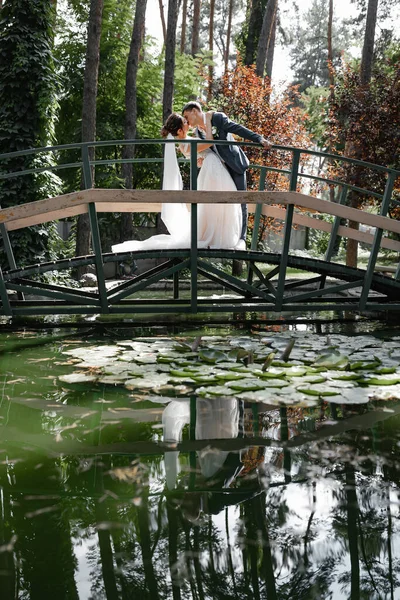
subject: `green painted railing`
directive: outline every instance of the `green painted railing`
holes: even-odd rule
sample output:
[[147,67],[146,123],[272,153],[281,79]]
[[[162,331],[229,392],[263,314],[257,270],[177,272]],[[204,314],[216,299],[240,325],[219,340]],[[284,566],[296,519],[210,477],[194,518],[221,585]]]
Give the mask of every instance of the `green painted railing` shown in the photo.
[[[259,191],[266,190],[266,179],[269,172],[283,174],[288,180],[288,191],[296,191],[302,178],[340,188],[339,204],[346,204],[349,191],[354,191],[379,200],[379,215],[387,216],[391,204],[400,204],[392,195],[396,181],[400,176],[400,171],[366,162],[322,152],[279,145],[274,145],[270,152],[283,152],[288,154],[289,168],[272,167],[265,164],[254,164],[249,167],[259,170]],[[274,311],[286,310],[288,301],[284,294],[286,289],[295,287],[297,283],[287,284],[287,270],[289,263],[294,264],[289,255],[290,238],[293,227],[294,204],[287,204],[283,236],[283,246],[276,267],[265,277],[256,266],[258,233],[262,212],[262,204],[256,204],[251,247],[247,257],[249,269],[246,283],[227,275],[222,280],[220,271],[204,262],[201,257],[205,253],[197,249],[197,204],[191,203],[191,247],[189,257],[178,265],[172,254],[163,275],[172,275],[174,279],[174,299],[179,305],[179,272],[189,266],[191,274],[190,312],[195,313],[200,310],[197,285],[199,274],[205,274],[212,280],[218,280],[234,291],[243,293],[244,297],[258,294],[263,301],[272,303]],[[177,144],[177,140],[146,140],[115,140],[52,146],[8,153],[0,155],[0,180],[44,172],[75,168],[81,170],[85,189],[91,189],[93,184],[92,171],[96,166],[109,165],[120,165],[124,163],[153,165],[163,163],[163,158],[105,159],[90,159],[90,149],[109,147],[155,145],[159,146],[161,155],[163,143]],[[103,264],[109,260],[102,252],[95,204],[91,201],[88,206],[89,219],[91,228],[94,259],[80,260],[80,264],[95,264],[98,282],[98,301],[92,295],[69,290],[60,292],[52,289],[52,297],[72,302],[76,300],[86,304],[79,313],[92,304],[103,313],[109,313],[111,301],[122,301],[130,293],[146,287],[146,282],[137,280],[135,285],[131,285],[112,294],[107,293],[103,269]],[[386,175],[386,185],[383,193],[358,187],[344,180],[325,178],[303,170],[307,163],[301,164],[310,157],[316,157],[372,170]],[[331,288],[336,294],[359,284],[363,286],[357,309],[362,311],[367,307],[369,295],[374,276],[374,271],[383,233],[382,229],[376,228],[366,275],[353,272],[350,282]],[[7,283],[0,270],[0,297],[4,314],[13,314],[7,291],[13,289],[21,295],[33,289],[23,283]],[[49,164],[45,166],[11,171],[7,167],[15,158],[41,155],[48,158]],[[190,190],[197,190],[197,144],[205,144],[207,140],[192,139],[190,161],[181,158],[180,162],[190,162]],[[315,281],[319,282],[320,292],[306,292],[296,297],[307,302],[326,294],[325,281],[329,271],[322,269]],[[0,231],[11,270],[18,274],[5,224],[0,224]],[[340,217],[335,217],[325,258],[326,264],[331,261],[340,224]],[[69,163],[59,162],[64,151],[80,151],[81,160]],[[237,145],[256,148],[263,148],[259,143],[209,141],[221,145]],[[159,280],[161,276],[159,270],[147,276],[147,283]],[[263,294],[253,282],[254,275],[267,288]],[[45,290],[45,285],[36,283],[35,291]],[[276,290],[270,280],[278,274]],[[400,281],[400,265],[395,276],[395,281]],[[230,258],[244,258],[228,252]],[[393,285],[389,291],[393,296]],[[264,155],[267,163],[269,155]]]

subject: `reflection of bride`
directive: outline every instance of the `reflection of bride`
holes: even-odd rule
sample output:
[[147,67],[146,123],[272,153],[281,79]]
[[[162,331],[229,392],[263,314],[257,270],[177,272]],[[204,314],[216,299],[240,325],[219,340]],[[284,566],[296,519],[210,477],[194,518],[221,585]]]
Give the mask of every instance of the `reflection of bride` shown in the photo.
[[[239,437],[239,424],[241,411],[237,398],[215,398],[211,400],[199,398],[196,401],[196,415],[195,440],[204,440],[233,439]],[[190,422],[190,401],[181,399],[171,401],[163,411],[162,420],[165,441],[176,443],[181,441],[183,427]],[[228,458],[231,452],[214,448],[207,446],[197,452],[201,474],[208,480],[224,469]],[[180,469],[179,464],[179,451],[170,451],[165,453],[166,484],[169,490],[174,489]],[[239,473],[243,466],[240,461],[240,453],[234,453],[235,457],[233,472],[224,474],[224,487],[228,487],[233,479]]]
[[[239,242],[242,225],[242,213],[240,204],[211,204],[198,204],[198,248],[234,248]],[[170,234],[157,235],[143,241],[131,240],[112,246],[112,252],[119,252],[152,249],[190,248],[190,213],[186,204],[163,204],[161,216]],[[235,184],[224,164],[209,144],[197,144],[198,157],[202,163],[198,178],[198,190],[209,191],[237,191]],[[168,142],[165,146],[163,190],[182,190],[182,180],[178,165],[174,144]],[[166,122],[162,130],[162,136],[170,138],[175,137],[182,141],[179,146],[182,153],[186,156],[190,157],[190,144],[185,142],[189,126],[186,120],[180,114],[172,113]],[[211,127],[211,114],[207,112],[205,125],[207,139],[213,139]]]

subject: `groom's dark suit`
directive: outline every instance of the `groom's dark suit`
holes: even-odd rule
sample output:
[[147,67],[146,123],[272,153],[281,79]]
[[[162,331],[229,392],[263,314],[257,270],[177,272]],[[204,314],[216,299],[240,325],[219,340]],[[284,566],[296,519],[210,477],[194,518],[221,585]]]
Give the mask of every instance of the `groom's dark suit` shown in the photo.
[[[246,172],[249,165],[249,161],[246,155],[240,147],[236,145],[216,145],[216,152],[224,162],[235,184],[238,191],[247,189]],[[264,137],[229,119],[225,113],[221,112],[214,112],[211,122],[212,127],[216,127],[216,132],[213,139],[222,141],[227,140],[228,133],[235,134],[243,138],[260,144]],[[242,204],[243,223],[242,227],[241,238],[245,240],[247,227],[247,204]],[[205,138],[203,133],[199,130],[199,137]]]

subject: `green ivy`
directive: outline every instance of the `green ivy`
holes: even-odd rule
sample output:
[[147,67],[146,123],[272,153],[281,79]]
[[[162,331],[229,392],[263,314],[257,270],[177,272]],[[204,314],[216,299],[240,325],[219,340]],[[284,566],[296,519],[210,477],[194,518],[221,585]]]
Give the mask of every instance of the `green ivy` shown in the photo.
[[[48,145],[53,140],[55,115],[57,107],[56,97],[58,82],[55,72],[52,52],[54,16],[51,0],[14,0],[5,3],[0,14],[0,154]],[[60,180],[56,175],[48,172],[0,180],[0,206],[5,208],[57,195],[60,191]],[[16,232],[11,236],[15,258],[18,266],[49,257],[47,243],[49,234],[47,226],[43,225]],[[0,172],[11,172],[51,165],[54,160],[54,156],[42,154],[0,160]],[[0,262],[6,264],[3,248],[0,245]]]

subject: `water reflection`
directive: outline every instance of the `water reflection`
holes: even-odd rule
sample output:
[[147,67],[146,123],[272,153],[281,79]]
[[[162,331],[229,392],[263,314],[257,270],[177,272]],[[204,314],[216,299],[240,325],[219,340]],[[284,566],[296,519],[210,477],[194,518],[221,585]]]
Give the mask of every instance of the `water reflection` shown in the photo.
[[[268,410],[221,398],[214,401],[195,399],[171,402],[163,408],[164,442],[148,422],[143,424],[140,437],[145,451],[153,438],[152,454],[136,452],[112,452],[112,447],[132,438],[132,431],[120,424],[109,426],[93,452],[93,432],[81,432],[78,447],[73,454],[52,455],[21,441],[7,442],[2,430],[0,561],[2,598],[61,598],[125,599],[288,598],[396,598],[399,581],[399,471],[397,462],[399,417],[378,407],[358,408],[350,415],[338,409],[336,429],[341,425],[343,432],[329,436],[329,405],[309,414],[294,409]],[[42,414],[36,410],[32,432],[47,426]],[[350,424],[368,416],[370,427],[354,429]],[[19,425],[15,417],[9,421],[10,431]]]

